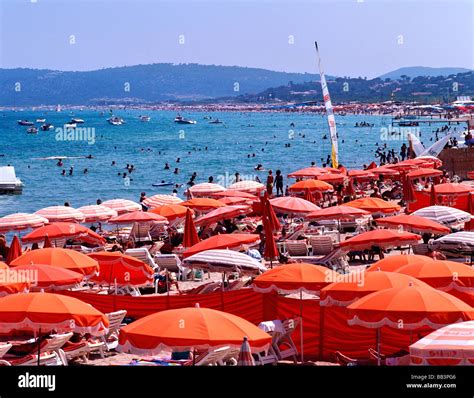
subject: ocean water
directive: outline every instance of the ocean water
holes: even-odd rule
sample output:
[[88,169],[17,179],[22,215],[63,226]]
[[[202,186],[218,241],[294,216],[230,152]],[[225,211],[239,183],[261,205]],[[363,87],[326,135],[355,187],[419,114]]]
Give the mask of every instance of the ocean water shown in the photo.
[[[257,174],[264,183],[268,172],[255,172],[254,167],[260,162],[266,169],[283,170],[285,186],[295,181],[285,177],[289,172],[309,166],[313,160],[319,167],[330,152],[330,140],[322,137],[329,136],[326,117],[316,114],[264,112],[245,113],[233,112],[190,112],[183,115],[197,121],[197,125],[181,125],[174,123],[175,112],[147,111],[152,121],[143,123],[138,117],[143,111],[130,110],[118,111],[114,114],[123,118],[127,124],[112,126],[105,120],[110,116],[93,110],[52,112],[15,111],[0,111],[0,165],[13,165],[19,178],[25,183],[22,195],[0,195],[0,216],[16,212],[32,212],[47,206],[64,204],[67,200],[74,208],[95,203],[97,199],[125,198],[137,201],[142,190],[149,196],[158,193],[171,193],[173,187],[156,188],[151,185],[162,181],[184,184],[178,191],[182,197],[191,173],[197,172],[196,182],[207,182],[209,176],[213,176],[215,182],[230,186],[237,171],[245,179],[254,179]],[[386,143],[398,151],[402,142],[384,137],[383,133],[392,120],[390,116],[347,115],[336,116],[339,138],[339,162],[349,168],[358,168],[374,159],[375,143]],[[72,116],[86,120],[81,127],[94,129],[86,139],[65,140],[53,130],[32,135],[26,133],[27,127],[18,125],[16,120],[44,118],[56,127],[62,127]],[[135,169],[129,182],[117,174],[126,172],[125,164],[133,164]],[[55,160],[40,159],[53,156],[84,157],[63,160],[64,166],[58,167]],[[372,128],[355,128],[354,123],[363,121],[374,123]],[[209,124],[206,115],[221,119],[225,124]],[[433,127],[423,126],[421,130],[424,138],[433,131]],[[61,176],[63,168],[68,172],[71,166],[75,167],[73,175]],[[175,167],[179,167],[179,174],[172,174]],[[170,164],[170,170],[163,169],[166,162]],[[86,167],[89,173],[82,173]]]

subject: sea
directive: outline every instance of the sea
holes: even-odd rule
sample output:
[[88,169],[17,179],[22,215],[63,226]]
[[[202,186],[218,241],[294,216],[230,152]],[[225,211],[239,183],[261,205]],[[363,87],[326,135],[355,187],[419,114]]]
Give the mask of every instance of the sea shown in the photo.
[[[284,176],[284,185],[290,185],[294,181],[286,177],[288,173],[311,165],[312,160],[322,167],[331,151],[327,120],[324,115],[312,113],[260,112],[186,112],[183,116],[198,122],[192,126],[174,123],[175,111],[117,110],[113,114],[125,120],[124,124],[115,126],[108,123],[109,111],[83,110],[54,111],[0,111],[0,165],[14,165],[18,177],[25,183],[22,195],[0,195],[0,216],[18,212],[33,212],[47,206],[62,205],[67,201],[74,208],[114,198],[123,198],[138,201],[141,191],[150,196],[159,193],[171,194],[174,186],[153,187],[154,183],[180,184],[178,195],[182,197],[192,174],[196,173],[195,183],[206,182],[211,175],[215,182],[227,186],[233,183],[237,171],[243,180],[259,178],[264,183],[269,170],[281,170]],[[375,148],[384,144],[398,152],[402,143],[406,141],[406,132],[391,130],[391,116],[354,115],[336,115],[339,147],[339,163],[347,168],[358,169],[374,160]],[[18,125],[17,120],[36,121],[40,117],[56,127],[51,130],[28,135],[27,127]],[[421,139],[433,139],[433,130],[442,125],[425,125],[407,130],[421,135]],[[65,130],[64,125],[73,117],[85,120],[78,133]],[[133,165],[135,170],[124,178],[127,165]],[[207,117],[218,118],[223,124],[211,124]],[[146,114],[152,118],[149,122],[140,121],[139,116]],[[368,122],[372,127],[354,127],[359,122]],[[255,171],[256,164],[261,164],[266,171]],[[62,158],[63,166],[57,166],[58,158]],[[169,163],[170,169],[165,170],[165,163]]]

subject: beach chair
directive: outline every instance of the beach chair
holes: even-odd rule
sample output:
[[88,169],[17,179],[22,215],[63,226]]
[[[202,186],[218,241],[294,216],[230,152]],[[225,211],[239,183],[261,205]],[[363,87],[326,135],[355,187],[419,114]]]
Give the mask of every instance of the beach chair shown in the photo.
[[[0,366],[34,366],[38,365],[38,356],[36,355],[30,354],[23,357],[18,358],[0,359]],[[64,365],[64,364],[56,351],[51,353],[44,353],[40,355],[39,366],[60,366]]]
[[429,249],[428,244],[420,243],[422,244],[418,244],[412,245],[413,254],[420,255],[425,255],[427,254]]
[[82,359],[84,363],[88,363],[89,346],[85,340],[77,343],[68,342],[62,347],[58,350],[58,354],[61,360],[66,367],[69,363],[69,361],[75,361],[78,357]]
[[222,282],[218,281],[219,282],[214,282],[206,285],[198,294],[206,294],[221,290],[222,288]]
[[333,244],[333,240],[331,236],[323,235],[321,236],[311,236],[309,239],[309,245],[311,246],[312,254],[315,255],[326,255],[332,252],[334,248]]
[[201,294],[199,293],[209,285],[215,283],[213,282],[208,282],[203,284],[202,284],[194,288],[187,290],[182,293],[186,294]]
[[316,259],[314,263],[318,265],[322,265],[333,270],[338,272],[345,273],[349,272],[349,264],[344,253],[341,249],[335,249],[330,253],[326,256],[322,258]]
[[336,362],[342,366],[362,366],[375,365],[374,361],[365,359],[357,359],[349,357],[343,354],[339,351],[335,351],[335,356]]
[[152,241],[152,238],[149,231],[150,231],[151,225],[147,223],[135,223],[132,228],[130,234],[129,239],[131,239],[135,242],[148,242]]
[[410,365],[410,356],[408,351],[402,350],[390,355],[386,355],[379,353],[375,350],[369,347],[368,351],[371,358],[382,365],[391,366],[406,366]]
[[181,364],[184,366],[211,366],[224,365],[226,364],[225,359],[230,355],[235,355],[233,350],[230,347],[226,346],[224,347],[218,348],[214,350],[209,350],[208,352],[204,352],[198,355],[192,360],[188,360]]
[[308,245],[307,245],[305,240],[286,240],[284,246],[286,254],[292,257],[303,257],[308,256]]
[[125,254],[138,259],[142,261],[147,264],[154,269],[158,266],[157,265],[147,248],[141,247],[142,248],[137,248],[127,249],[124,254]]
[[12,344],[7,343],[4,343],[0,344],[0,358],[2,358],[9,350],[12,346]]
[[152,225],[150,229],[149,228],[149,233],[153,241],[154,240],[163,240],[163,239],[168,237],[168,234],[167,229],[165,225],[160,223],[159,223]]
[[228,366],[228,365],[232,366],[236,366],[238,363],[238,359],[240,352],[240,348],[233,347],[232,349],[232,347],[228,349],[226,353],[223,357],[218,363],[219,365],[224,366]]
[[282,333],[277,336],[276,341],[272,345],[277,356],[279,360],[291,357],[296,365],[297,362],[298,350],[291,337],[292,333],[296,330],[299,325],[300,321],[299,319],[287,319],[282,322],[284,329],[284,333]]
[[161,270],[166,269],[170,272],[174,272],[178,274],[178,280],[185,280],[192,270],[184,268],[181,264],[181,260],[179,258],[176,254],[156,254],[154,259],[157,266],[159,266]]
[[125,310],[121,310],[115,312],[107,313],[106,315],[109,321],[109,326],[108,331],[106,335],[102,337],[102,339],[106,346],[108,351],[114,349],[118,346],[118,338],[119,332],[121,327],[124,326],[123,321],[126,315],[127,311]]
[[251,279],[250,277],[246,278],[241,278],[231,281],[225,289],[225,291],[233,291],[242,289]]

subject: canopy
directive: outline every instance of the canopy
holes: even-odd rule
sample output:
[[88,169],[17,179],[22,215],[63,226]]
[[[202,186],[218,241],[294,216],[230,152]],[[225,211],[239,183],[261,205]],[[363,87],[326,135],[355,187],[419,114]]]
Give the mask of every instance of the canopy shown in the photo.
[[0,332],[4,333],[8,333],[19,330],[28,330],[45,332],[56,331],[73,331],[81,334],[88,333],[94,335],[102,335],[106,333],[109,325],[107,317],[90,305],[72,297],[57,294],[43,293],[37,293],[17,294],[0,298]]
[[228,206],[215,209],[204,215],[195,220],[195,224],[199,226],[202,225],[206,225],[210,224],[226,219],[231,219],[249,213],[253,210],[248,206],[232,205],[234,206]]
[[401,209],[400,206],[394,203],[388,202],[382,199],[369,197],[365,197],[348,202],[344,205],[354,207],[371,212],[373,214],[389,214],[398,212]]
[[245,181],[240,181],[230,185],[227,190],[237,190],[237,191],[250,193],[257,194],[265,190],[265,186],[261,183],[260,183],[256,181],[249,180]]
[[365,217],[370,216],[370,212],[350,206],[340,205],[338,206],[334,206],[323,209],[317,210],[307,214],[305,218],[313,220],[351,220]]
[[213,197],[217,198],[234,197],[245,198],[250,199],[254,201],[258,200],[258,197],[249,193],[236,190],[228,190],[224,192],[219,192],[212,195]]
[[430,262],[434,261],[429,257],[422,255],[408,254],[410,255],[402,254],[398,254],[394,255],[387,256],[371,265],[366,271],[368,272],[375,271],[382,271],[395,272],[403,266],[411,264]]
[[45,264],[68,269],[74,271],[81,273],[86,276],[91,275],[99,271],[99,265],[95,260],[79,252],[73,250],[58,248],[44,248],[26,252],[21,256],[14,260],[10,265],[11,266],[35,264]]
[[91,205],[87,206],[84,206],[77,209],[85,216],[84,222],[89,223],[99,222],[103,222],[109,220],[109,219],[118,215],[116,211],[106,206],[100,205]]
[[398,171],[384,166],[379,166],[381,167],[378,167],[371,169],[370,170],[371,173],[377,176],[379,175],[388,176],[396,176],[400,174]]
[[371,172],[373,171],[371,170],[351,170],[349,171],[348,172],[348,176],[355,179],[361,179],[359,180],[368,179],[375,179],[377,178],[375,174]]
[[16,276],[11,277],[14,272],[13,270],[7,268],[1,272],[4,275],[8,275],[10,281],[3,281],[3,279],[0,283],[0,297],[1,297],[13,294],[22,293],[28,293],[30,286],[30,281],[26,278],[20,278],[15,281],[12,279]]
[[183,200],[176,196],[163,194],[157,194],[145,199],[143,202],[147,207],[153,208],[166,205],[175,205],[179,204],[183,202]]
[[348,324],[374,328],[385,326],[410,330],[426,327],[435,329],[448,324],[474,319],[474,309],[459,299],[449,294],[430,287],[412,286],[386,289],[372,293],[356,301],[348,306],[350,319]]
[[332,184],[338,184],[343,183],[347,180],[347,176],[340,174],[330,173],[332,174],[323,174],[317,177],[318,180]]
[[312,167],[308,167],[303,169],[298,170],[287,175],[290,178],[312,177],[317,177],[321,175],[322,174],[328,174],[328,171],[322,168],[321,168],[313,166]]
[[139,204],[130,200],[124,199],[111,199],[113,200],[108,200],[104,202],[102,202],[102,205],[112,209],[116,211],[119,215],[124,213],[137,211],[142,209],[142,206]]
[[132,211],[134,212],[129,212],[110,219],[108,223],[119,224],[144,223],[166,223],[168,222],[166,218],[158,214],[150,212],[138,211]]
[[397,228],[401,226],[405,229],[411,232],[418,233],[446,234],[450,232],[449,228],[443,225],[424,217],[422,217],[415,215],[407,215],[401,214],[396,216],[379,218],[375,221],[379,225],[388,227]]
[[439,170],[435,169],[427,168],[423,168],[421,169],[415,170],[408,173],[407,176],[408,178],[413,179],[423,178],[432,177],[438,177],[443,175],[443,172]]
[[227,189],[222,186],[218,184],[210,183],[200,183],[194,185],[188,189],[190,193],[191,193],[193,197],[198,196],[206,196],[211,195],[218,192],[223,192]]
[[363,250],[370,249],[373,247],[385,248],[416,244],[421,238],[421,236],[407,232],[384,229],[378,229],[376,230],[368,231],[355,236],[344,241],[340,242],[340,247],[346,250]]
[[184,251],[183,255],[185,258],[206,250],[217,249],[239,248],[243,245],[255,243],[260,239],[258,234],[219,234],[215,235],[196,244]]
[[68,206],[50,206],[37,211],[35,214],[45,218],[50,222],[75,222],[79,223],[84,221],[85,217],[80,211]]
[[470,221],[472,216],[468,213],[458,209],[450,207],[444,206],[429,206],[418,210],[413,213],[413,215],[424,217],[441,224],[449,226],[464,223]]
[[230,197],[224,197],[217,199],[219,201],[226,205],[244,205],[251,206],[253,201],[253,200],[247,198],[241,197],[237,197],[234,196]]
[[290,192],[304,192],[308,191],[311,192],[318,191],[322,192],[327,191],[333,191],[333,186],[323,181],[312,179],[306,179],[308,180],[303,180],[295,183],[290,186],[289,189]]
[[318,295],[322,288],[337,280],[340,275],[336,272],[323,266],[306,263],[292,263],[282,265],[272,269],[255,278],[253,284],[255,291],[266,293],[273,291],[280,291],[286,293],[305,292]]
[[215,199],[209,198],[194,198],[187,201],[181,203],[182,206],[188,207],[194,210],[203,211],[209,211],[217,208],[226,206],[226,205],[219,201]]
[[166,205],[160,206],[148,211],[148,213],[154,213],[164,217],[170,222],[180,219],[185,217],[187,210],[190,210],[192,215],[194,215],[194,211],[184,206],[176,204]]
[[439,184],[434,186],[435,192],[436,194],[441,195],[450,195],[452,196],[465,195],[469,194],[473,190],[471,186],[465,184],[459,183],[442,183],[444,184]]
[[44,264],[29,264],[25,265],[19,265],[11,269],[21,275],[25,275],[29,276],[32,284],[32,288],[37,289],[43,289],[49,291],[67,289],[72,287],[81,282],[84,278],[83,274],[66,269]]
[[304,199],[295,197],[278,197],[270,200],[270,202],[273,207],[274,211],[281,214],[302,215],[309,213],[316,210],[318,210],[321,208],[314,204]]
[[213,249],[211,250],[206,250],[185,258],[182,263],[183,267],[204,269],[216,272],[237,272],[241,274],[258,274],[267,270],[258,260],[257,260],[244,253],[225,249]]
[[30,228],[34,228],[42,226],[47,223],[48,223],[48,219],[36,214],[20,213],[14,213],[0,218],[0,231],[5,232],[18,230],[22,230]]
[[457,233],[450,234],[437,239],[430,243],[430,247],[434,248],[439,250],[446,251],[456,254],[472,255],[474,252],[474,232],[455,232]]
[[26,243],[43,242],[47,236],[50,240],[65,239],[71,239],[73,238],[87,243],[96,244],[105,244],[105,239],[87,227],[75,223],[63,222],[56,222],[36,229],[23,237],[23,241]]
[[142,318],[122,328],[119,337],[119,351],[140,354],[157,354],[165,348],[178,350],[201,349],[215,348],[225,346],[239,347],[244,337],[247,337],[247,341],[254,352],[259,352],[267,349],[271,342],[271,337],[256,326],[244,319],[228,313],[211,309],[196,307],[198,308],[182,308],[163,311]]

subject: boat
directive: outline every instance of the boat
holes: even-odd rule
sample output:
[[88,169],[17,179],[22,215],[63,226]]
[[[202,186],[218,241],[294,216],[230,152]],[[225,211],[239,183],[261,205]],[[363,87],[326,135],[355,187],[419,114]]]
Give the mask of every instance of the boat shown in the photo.
[[76,123],[66,123],[65,125],[64,123],[64,128],[67,129],[74,129],[78,126],[77,125]]
[[5,194],[20,194],[22,191],[23,183],[20,179],[16,177],[15,170],[13,166],[0,166],[0,193]]
[[18,120],[18,124],[22,126],[33,126],[34,124],[35,123],[27,120]]
[[180,124],[196,124],[198,123],[194,120],[185,119],[185,118],[178,114],[175,119],[174,122]]
[[36,134],[38,133],[38,129],[35,127],[31,127],[27,129],[27,133],[30,134]]
[[209,124],[223,124],[223,122],[218,119],[217,119],[210,121]]
[[45,123],[46,119],[44,118],[40,118],[35,120],[37,121],[35,122],[40,123]]
[[71,121],[71,123],[82,124],[84,123],[84,120],[82,119],[76,118],[72,118]]
[[46,124],[41,125],[41,127],[40,127],[42,131],[47,131],[55,128],[54,127],[53,125],[49,123],[44,123]]
[[168,186],[172,186],[176,185],[172,182],[166,182],[162,181],[161,183],[153,183],[152,186],[157,187]]
[[140,114],[139,119],[144,122],[149,122],[151,119],[151,117],[146,115],[141,115]]
[[58,112],[61,112],[61,105],[58,104],[56,108],[57,113]]
[[107,120],[110,124],[115,125],[122,125],[124,122],[124,120],[120,118],[115,116],[108,119]]

